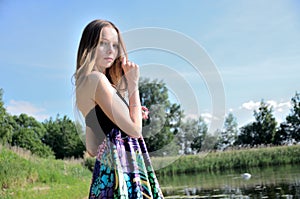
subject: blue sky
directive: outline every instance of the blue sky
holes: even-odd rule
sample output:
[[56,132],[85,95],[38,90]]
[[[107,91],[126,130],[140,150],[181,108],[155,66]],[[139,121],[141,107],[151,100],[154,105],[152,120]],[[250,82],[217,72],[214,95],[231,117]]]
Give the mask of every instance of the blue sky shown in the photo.
[[[102,1],[98,0],[90,1],[33,1],[1,0],[0,5],[0,69],[0,87],[4,89],[4,100],[7,110],[12,114],[19,114],[24,112],[35,117],[41,121],[57,114],[73,117],[72,101],[73,91],[71,80],[75,68],[76,54],[79,41],[83,28],[93,19],[107,19],[113,22],[124,32],[139,28],[155,27],[173,30],[183,34],[192,39],[202,46],[214,63],[221,77],[224,88],[226,107],[226,112],[232,112],[237,118],[239,124],[245,124],[253,119],[253,110],[257,108],[262,98],[273,106],[275,115],[278,121],[282,121],[289,112],[290,106],[289,101],[296,91],[300,92],[300,3],[296,0],[255,0],[251,1],[237,0],[200,1],[196,0],[186,1],[173,0],[167,1]],[[212,118],[209,92],[205,86],[204,80],[200,79],[198,83],[191,81],[192,87],[199,90],[196,97],[200,106],[200,114],[208,121]],[[169,54],[156,52],[142,54],[134,53],[129,56],[132,60],[142,65],[152,62],[171,65]],[[190,67],[179,64],[180,59],[173,68]]]

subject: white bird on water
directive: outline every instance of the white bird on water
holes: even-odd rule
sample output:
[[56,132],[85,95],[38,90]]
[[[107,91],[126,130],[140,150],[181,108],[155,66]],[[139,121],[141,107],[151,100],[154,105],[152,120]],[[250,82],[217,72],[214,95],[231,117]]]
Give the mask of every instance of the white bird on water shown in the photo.
[[242,175],[241,173],[241,177],[246,180],[249,180],[251,178],[251,174],[247,173],[243,173]]

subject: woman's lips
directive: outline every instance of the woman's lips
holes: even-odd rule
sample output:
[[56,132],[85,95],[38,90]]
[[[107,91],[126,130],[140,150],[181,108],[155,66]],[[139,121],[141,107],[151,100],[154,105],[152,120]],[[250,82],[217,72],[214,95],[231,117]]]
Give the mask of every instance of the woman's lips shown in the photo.
[[112,62],[113,60],[113,58],[103,58],[107,61]]

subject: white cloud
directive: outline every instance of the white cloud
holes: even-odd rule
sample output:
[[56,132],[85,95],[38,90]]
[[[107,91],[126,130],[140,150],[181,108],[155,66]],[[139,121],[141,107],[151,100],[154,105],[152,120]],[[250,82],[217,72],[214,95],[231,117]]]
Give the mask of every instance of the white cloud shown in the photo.
[[[279,102],[275,100],[269,100],[264,102],[271,107],[272,107],[273,111],[273,114],[276,119],[277,122],[280,123],[284,121],[286,117],[289,113],[292,106],[290,101],[280,102]],[[249,118],[252,118],[251,120],[253,120],[253,113],[254,110],[258,110],[259,107],[261,102],[259,101],[256,102],[251,100],[249,101],[244,103],[240,106],[238,110],[235,110],[235,113],[238,119],[242,119],[241,121],[242,123],[241,124],[247,123],[250,121]]]
[[201,116],[205,122],[206,123],[208,124],[211,123],[212,119],[213,119],[213,115],[210,113],[202,113]]
[[239,108],[242,109],[251,110],[255,110],[259,107],[260,103],[261,102],[255,102],[251,100],[251,101],[243,103],[241,107]]
[[292,106],[291,102],[290,101],[284,102],[277,102],[273,100],[270,100],[266,102],[268,104],[272,106],[275,112],[276,111],[282,112],[283,110],[287,110],[287,109],[289,110]]
[[[289,110],[292,106],[290,101],[284,102],[278,102],[274,100],[269,100],[265,102],[268,105],[272,107],[274,112],[281,112],[285,110]],[[251,100],[248,102],[246,102],[241,105],[240,109],[253,110],[255,110],[259,108],[261,101],[255,102]]]
[[223,118],[220,118],[216,116],[211,113],[202,113],[201,116],[205,122],[205,123],[210,124],[213,122],[211,121],[218,121],[222,119]]
[[199,115],[197,114],[189,113],[186,115],[185,116],[183,119],[183,121],[185,121],[189,119],[195,120],[199,119]]
[[[217,120],[217,117],[215,117],[211,114],[213,113],[205,112],[203,113],[200,114],[200,115],[206,124],[210,124],[212,121],[213,120]],[[185,116],[185,119],[192,119],[197,120],[199,119],[199,115],[193,114],[189,114]]]
[[22,113],[24,113],[31,116],[40,121],[42,121],[50,117],[46,114],[44,108],[41,108],[37,107],[29,102],[25,101],[21,101],[11,100],[10,101],[7,107],[6,108],[7,112],[8,112],[13,115],[19,115]]

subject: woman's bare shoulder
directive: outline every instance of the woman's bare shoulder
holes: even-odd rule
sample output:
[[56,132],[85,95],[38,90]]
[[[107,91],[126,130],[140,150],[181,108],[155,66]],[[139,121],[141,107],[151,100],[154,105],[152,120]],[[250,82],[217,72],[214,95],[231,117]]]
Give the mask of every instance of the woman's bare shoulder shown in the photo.
[[99,79],[106,78],[106,76],[102,73],[97,71],[93,71],[86,77],[90,80],[94,80],[98,81]]
[[104,85],[102,86],[108,85],[110,84],[108,79],[107,78],[103,73],[96,71],[92,71],[87,77],[88,81],[92,84],[97,85],[101,85],[99,86]]

